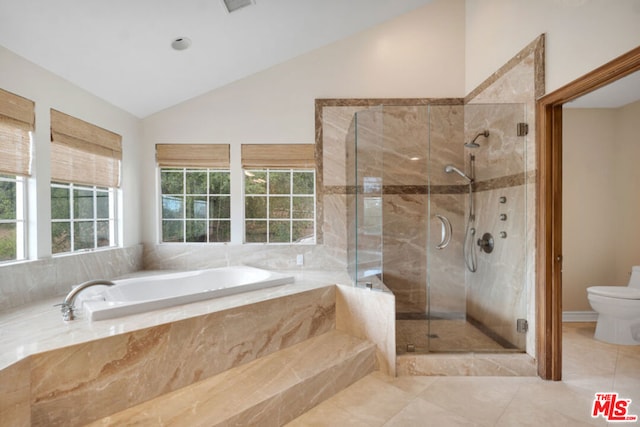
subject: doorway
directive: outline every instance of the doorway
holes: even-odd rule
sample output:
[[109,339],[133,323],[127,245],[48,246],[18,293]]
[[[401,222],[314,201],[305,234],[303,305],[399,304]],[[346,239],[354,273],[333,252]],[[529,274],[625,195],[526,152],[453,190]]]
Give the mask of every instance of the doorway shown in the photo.
[[538,373],[541,378],[552,380],[561,380],[562,376],[562,225],[562,124],[563,104],[594,91],[628,75],[640,70],[640,46],[559,89],[540,98],[537,103],[537,136],[538,167],[537,248],[536,252],[537,266],[537,325],[537,345]]

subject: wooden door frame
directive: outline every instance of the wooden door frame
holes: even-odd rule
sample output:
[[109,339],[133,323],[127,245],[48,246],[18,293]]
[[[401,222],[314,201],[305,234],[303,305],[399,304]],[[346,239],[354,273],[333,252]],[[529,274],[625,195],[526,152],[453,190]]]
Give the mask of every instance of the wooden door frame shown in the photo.
[[640,70],[640,46],[611,61],[564,86],[540,98],[536,103],[537,127],[537,139],[536,143],[538,176],[537,183],[537,234],[536,257],[537,266],[536,293],[537,316],[536,323],[536,353],[538,361],[538,375],[542,378],[550,380],[561,380],[562,376],[562,187],[562,112],[563,104],[584,95],[623,77]]

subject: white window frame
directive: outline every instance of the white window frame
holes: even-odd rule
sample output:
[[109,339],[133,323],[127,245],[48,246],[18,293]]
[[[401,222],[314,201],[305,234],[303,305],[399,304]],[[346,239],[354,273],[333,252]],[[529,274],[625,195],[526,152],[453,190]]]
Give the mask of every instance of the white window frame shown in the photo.
[[27,187],[26,182],[27,178],[19,175],[12,175],[0,174],[0,181],[5,182],[12,182],[16,184],[16,215],[15,219],[0,219],[0,224],[15,224],[16,228],[16,259],[4,260],[0,260],[0,264],[8,263],[25,260],[27,252],[27,210],[26,202],[27,200]]
[[[63,188],[69,192],[69,218],[62,219],[56,218],[55,220],[50,212],[52,228],[54,223],[70,223],[70,251],[60,252],[53,253],[53,240],[51,246],[52,256],[56,256],[109,249],[120,246],[118,228],[119,219],[117,214],[118,210],[118,205],[117,188],[78,184],[72,183],[51,182],[50,188]],[[92,191],[93,201],[93,214],[92,218],[74,218],[74,190],[88,191]],[[89,248],[76,249],[74,246],[75,229],[74,225],[77,223],[85,223],[87,222],[93,222],[94,229],[93,238],[93,246]],[[108,220],[110,241],[109,245],[102,246],[98,246],[98,230],[97,223]],[[96,197],[98,193],[106,193],[108,196],[108,218],[97,218],[97,212],[98,206]]]
[[[232,242],[231,238],[233,223],[233,217],[230,211],[229,218],[211,218],[209,215],[210,197],[215,196],[224,196],[229,197],[229,204],[231,209],[233,194],[231,186],[232,176],[230,168],[208,167],[190,167],[166,166],[164,167],[157,167],[157,180],[158,184],[156,193],[158,196],[158,244],[165,245],[205,244],[208,245],[225,245]],[[191,196],[199,196],[206,197],[206,213],[205,217],[196,219],[190,218],[186,218],[186,209],[184,210],[182,218],[163,218],[163,212],[162,171],[182,171],[184,178],[185,187],[183,189],[182,197]],[[189,221],[204,221],[208,222],[214,220],[229,221],[230,237],[228,241],[222,242],[209,242],[209,232],[207,232],[207,242],[190,241],[186,241],[187,233],[186,226]],[[196,173],[199,172],[207,172],[207,194],[195,194],[187,193],[186,184],[186,173]],[[230,190],[229,194],[211,193],[209,174],[214,172],[220,172],[228,174],[229,178]],[[163,241],[163,221],[169,221],[182,222],[183,239],[181,242],[175,241]]]
[[[315,168],[243,168],[242,199],[243,212],[242,219],[243,243],[249,245],[315,245],[317,241],[317,199],[316,176],[317,172]],[[269,216],[269,203],[270,197],[274,197],[288,196],[290,199],[290,212],[293,212],[293,197],[306,197],[313,198],[313,218],[300,218],[276,219],[279,221],[289,221],[289,242],[269,242],[269,223],[271,219]],[[254,194],[246,194],[246,180],[249,175],[255,172],[267,172],[266,193],[263,195],[267,198],[266,213],[266,218],[246,218],[246,212],[243,210],[246,205],[246,197]],[[277,194],[272,196],[269,190],[269,177],[272,172],[290,172],[290,192]],[[252,220],[263,220],[267,222],[266,242],[246,242],[246,222]],[[293,177],[295,172],[302,173],[313,173],[313,194],[293,194]],[[308,241],[293,241],[293,223],[304,221],[312,221],[313,225],[313,237]]]

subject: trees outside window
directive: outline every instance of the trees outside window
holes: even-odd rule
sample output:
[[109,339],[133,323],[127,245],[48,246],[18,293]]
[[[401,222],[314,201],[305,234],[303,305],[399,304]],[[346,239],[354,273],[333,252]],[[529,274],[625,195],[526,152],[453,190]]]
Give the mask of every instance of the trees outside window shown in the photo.
[[315,243],[315,169],[262,169],[250,170],[246,169],[244,173],[245,243]]
[[115,200],[113,188],[86,186],[70,183],[51,183],[51,212],[52,224],[51,233],[53,254],[74,252],[112,246],[116,246],[115,219]]
[[230,174],[228,170],[186,168],[161,168],[160,173],[162,230],[161,237],[161,242],[205,242],[214,243],[229,242],[231,237],[230,212]]
[[11,175],[0,175],[0,262],[19,260],[25,258],[25,234],[24,229],[25,225],[24,206],[24,178],[19,176]]

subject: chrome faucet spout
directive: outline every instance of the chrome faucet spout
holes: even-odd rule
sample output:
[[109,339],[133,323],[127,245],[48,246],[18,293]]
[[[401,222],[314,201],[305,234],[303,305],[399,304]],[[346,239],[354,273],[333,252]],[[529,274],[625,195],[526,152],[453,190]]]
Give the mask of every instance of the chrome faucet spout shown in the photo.
[[60,306],[61,306],[61,311],[63,316],[63,320],[68,321],[75,319],[74,310],[75,310],[74,303],[75,299],[80,292],[89,287],[98,285],[113,286],[116,284],[111,281],[99,279],[97,280],[92,280],[82,283],[73,289],[69,292]]

